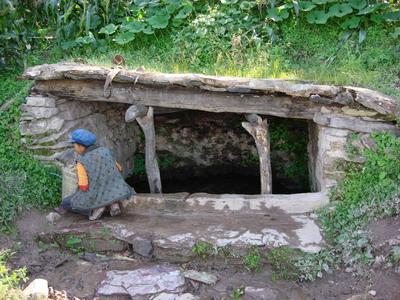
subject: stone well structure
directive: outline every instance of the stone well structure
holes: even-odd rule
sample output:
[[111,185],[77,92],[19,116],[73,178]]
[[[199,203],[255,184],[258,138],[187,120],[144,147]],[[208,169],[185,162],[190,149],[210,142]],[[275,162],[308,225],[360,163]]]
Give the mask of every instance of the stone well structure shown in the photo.
[[21,78],[35,81],[23,109],[20,127],[28,147],[34,151],[38,159],[55,162],[63,166],[68,159],[68,135],[73,129],[84,127],[93,131],[99,136],[101,144],[111,147],[127,172],[132,169],[133,156],[140,142],[146,143],[146,168],[152,192],[161,192],[161,180],[156,159],[157,149],[168,147],[156,144],[156,130],[152,116],[185,110],[232,113],[243,115],[243,133],[252,137],[260,160],[261,194],[271,193],[271,170],[267,116],[307,120],[309,139],[308,149],[311,190],[315,192],[323,192],[336,185],[342,174],[337,167],[338,163],[351,159],[346,152],[348,141],[353,133],[362,133],[364,144],[368,147],[368,134],[384,131],[400,134],[400,130],[396,125],[400,109],[398,102],[394,99],[378,92],[363,88],[346,86],[320,85],[307,82],[273,79],[255,79],[211,76],[194,74],[165,74],[72,63],[60,63],[51,65],[41,65],[27,69]]

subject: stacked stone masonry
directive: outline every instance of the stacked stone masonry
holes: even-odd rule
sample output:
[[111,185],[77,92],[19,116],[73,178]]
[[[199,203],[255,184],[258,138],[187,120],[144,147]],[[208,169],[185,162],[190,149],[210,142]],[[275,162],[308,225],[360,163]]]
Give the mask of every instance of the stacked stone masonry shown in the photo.
[[135,151],[137,143],[137,138],[139,130],[135,123],[124,123],[124,115],[128,105],[108,103],[72,101],[44,95],[31,94],[26,100],[22,107],[23,112],[20,123],[20,127],[21,133],[28,148],[34,151],[36,158],[45,161],[51,161],[61,165],[69,164],[73,158],[68,140],[71,131],[78,128],[86,128],[97,134],[99,144],[107,146],[112,149],[117,160],[123,165],[125,172],[132,169],[133,160],[131,159]]

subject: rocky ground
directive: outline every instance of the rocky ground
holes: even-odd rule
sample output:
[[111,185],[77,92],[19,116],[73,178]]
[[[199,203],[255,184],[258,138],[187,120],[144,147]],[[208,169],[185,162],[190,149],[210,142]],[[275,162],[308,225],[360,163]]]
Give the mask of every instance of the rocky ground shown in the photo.
[[49,298],[59,300],[74,299],[230,299],[241,296],[241,299],[329,299],[380,299],[385,300],[400,299],[400,276],[390,264],[389,255],[400,242],[400,219],[381,220],[370,225],[370,237],[374,245],[377,258],[370,271],[361,276],[355,276],[353,272],[341,270],[310,283],[299,283],[272,279],[272,269],[265,261],[261,272],[247,272],[239,261],[231,260],[224,261],[214,259],[194,260],[189,262],[173,263],[140,257],[128,249],[117,252],[93,253],[71,247],[67,250],[60,248],[56,243],[44,243],[37,239],[38,234],[47,224],[44,213],[30,211],[21,216],[17,225],[18,233],[14,236],[0,236],[1,248],[13,248],[16,252],[11,262],[12,267],[27,266],[30,279],[45,278],[51,287]]

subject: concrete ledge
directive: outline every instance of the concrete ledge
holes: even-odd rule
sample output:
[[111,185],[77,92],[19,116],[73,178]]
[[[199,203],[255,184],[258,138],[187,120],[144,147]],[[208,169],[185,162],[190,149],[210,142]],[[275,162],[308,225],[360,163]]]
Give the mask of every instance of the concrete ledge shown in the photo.
[[274,210],[278,209],[290,214],[299,214],[311,212],[324,206],[329,203],[329,198],[327,192],[319,192],[315,193],[308,193],[281,195],[276,194],[258,195],[221,194],[221,195],[201,193],[190,194],[188,193],[164,194],[137,194],[123,204],[128,211],[133,211],[136,213],[150,213],[154,214],[167,212],[172,213],[245,213],[257,214],[268,213]]

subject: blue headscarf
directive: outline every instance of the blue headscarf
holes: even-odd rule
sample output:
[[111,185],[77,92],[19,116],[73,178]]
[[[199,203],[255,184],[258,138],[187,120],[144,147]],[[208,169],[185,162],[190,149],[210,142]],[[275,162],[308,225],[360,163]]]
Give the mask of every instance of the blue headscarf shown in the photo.
[[87,147],[94,145],[96,142],[96,135],[93,133],[85,129],[78,129],[74,131],[73,131],[71,135],[70,136],[70,142],[73,143],[77,143]]

